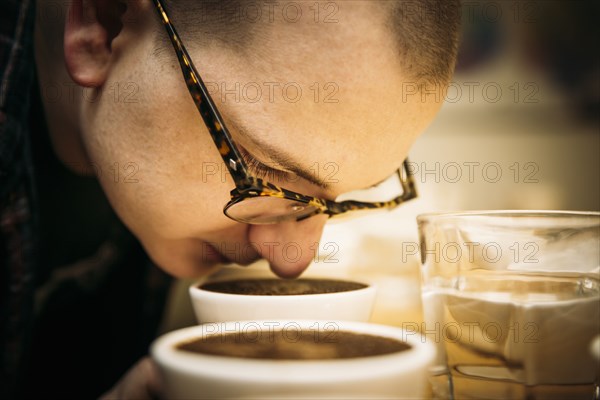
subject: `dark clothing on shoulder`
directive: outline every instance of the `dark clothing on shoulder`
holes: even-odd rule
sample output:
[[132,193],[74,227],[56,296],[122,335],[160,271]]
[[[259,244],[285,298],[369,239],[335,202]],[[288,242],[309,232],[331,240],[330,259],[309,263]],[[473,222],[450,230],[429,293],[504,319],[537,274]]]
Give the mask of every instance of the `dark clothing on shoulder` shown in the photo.
[[137,240],[119,220],[110,206],[96,178],[78,176],[69,171],[55,156],[49,140],[39,88],[36,83],[33,50],[34,1],[0,0],[0,163],[0,399],[23,398],[96,398],[111,387],[137,360],[147,354],[149,344],[156,336],[170,279],[150,261]]

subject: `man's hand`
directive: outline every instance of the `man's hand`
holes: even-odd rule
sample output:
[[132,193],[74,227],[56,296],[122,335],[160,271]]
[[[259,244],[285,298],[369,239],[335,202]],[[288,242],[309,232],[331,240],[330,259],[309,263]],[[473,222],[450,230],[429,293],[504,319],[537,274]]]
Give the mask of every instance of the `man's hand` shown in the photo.
[[115,386],[101,397],[100,400],[118,400],[122,399],[133,400],[147,400],[161,398],[161,389],[160,378],[155,365],[149,357],[145,357],[133,366],[121,379]]

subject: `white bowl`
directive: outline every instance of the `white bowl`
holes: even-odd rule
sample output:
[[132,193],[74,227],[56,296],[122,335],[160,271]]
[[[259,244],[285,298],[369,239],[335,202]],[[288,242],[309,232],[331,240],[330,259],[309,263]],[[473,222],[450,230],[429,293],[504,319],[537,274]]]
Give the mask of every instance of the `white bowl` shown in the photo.
[[[319,398],[423,398],[427,380],[427,371],[434,359],[434,347],[412,332],[406,332],[398,328],[374,324],[344,321],[332,322],[309,320],[296,321],[286,320],[271,320],[267,321],[249,321],[206,324],[174,331],[159,338],[152,344],[151,353],[161,372],[168,399],[221,398]],[[208,355],[188,352],[176,349],[177,344],[221,332],[247,334],[260,330],[270,332],[287,327],[291,325],[309,330],[328,330],[326,324],[333,324],[339,330],[394,338],[408,343],[412,348],[396,353],[350,359],[316,360],[264,360]]]
[[201,289],[197,284],[190,286],[189,292],[198,323],[270,319],[312,319],[336,321],[340,320],[368,322],[375,302],[376,288],[371,284],[359,281],[368,287],[350,291],[319,294],[293,295],[250,295],[219,293]]

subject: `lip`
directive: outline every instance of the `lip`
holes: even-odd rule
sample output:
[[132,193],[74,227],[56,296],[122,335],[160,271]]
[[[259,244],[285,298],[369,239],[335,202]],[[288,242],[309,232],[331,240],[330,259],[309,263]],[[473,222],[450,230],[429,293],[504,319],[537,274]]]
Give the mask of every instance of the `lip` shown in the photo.
[[242,266],[247,266],[262,258],[260,256],[252,254],[238,254],[239,252],[234,253],[234,257],[231,258],[222,253],[213,243],[207,241],[203,241],[202,244],[201,257],[204,262],[227,264],[236,264]]
[[209,243],[205,243],[203,254],[202,256],[206,260],[217,263],[233,263],[233,261],[217,250],[214,246]]

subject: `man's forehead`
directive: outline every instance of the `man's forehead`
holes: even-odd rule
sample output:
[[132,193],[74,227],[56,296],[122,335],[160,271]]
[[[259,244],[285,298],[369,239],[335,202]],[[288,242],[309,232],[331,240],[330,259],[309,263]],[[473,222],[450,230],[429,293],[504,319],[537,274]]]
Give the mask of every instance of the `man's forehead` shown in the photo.
[[[306,94],[312,98],[296,103],[268,104],[264,108],[247,104],[229,104],[223,112],[241,122],[234,125],[244,127],[244,137],[236,138],[262,159],[277,160],[276,149],[315,174],[327,175],[335,174],[337,178],[332,186],[353,187],[365,187],[375,183],[391,173],[399,166],[415,134],[409,124],[404,125],[393,97],[363,96],[358,102],[351,105],[344,103],[342,94],[336,103],[315,103],[312,93]],[[270,145],[258,149],[255,143],[267,143]]]
[[[383,24],[376,24],[351,8],[340,8],[340,22],[321,27],[286,24],[268,29],[268,38],[260,39],[262,35],[255,35],[250,49],[238,54],[229,52],[226,58],[218,47],[192,49],[192,58],[198,62],[201,73],[218,107],[225,118],[243,122],[247,135],[272,144],[274,148],[287,149],[291,158],[303,160],[305,166],[322,169],[332,164],[344,182],[349,182],[351,177],[364,181],[362,186],[374,183],[398,167],[423,124],[418,107],[402,100],[402,90],[406,83],[394,41]],[[363,8],[368,7],[365,2],[347,2],[357,4]],[[201,61],[220,59],[219,64]]]

